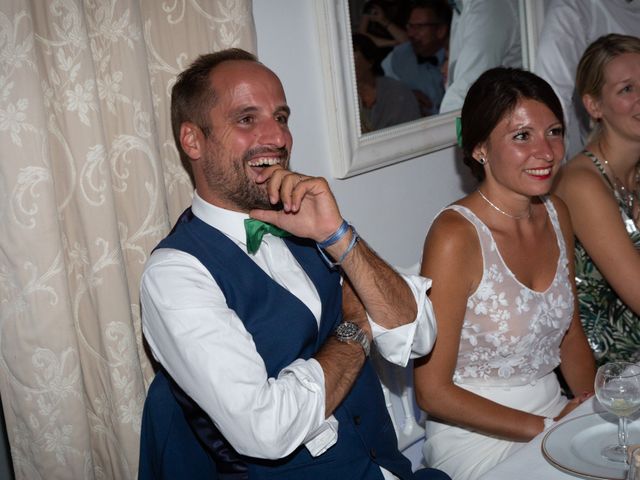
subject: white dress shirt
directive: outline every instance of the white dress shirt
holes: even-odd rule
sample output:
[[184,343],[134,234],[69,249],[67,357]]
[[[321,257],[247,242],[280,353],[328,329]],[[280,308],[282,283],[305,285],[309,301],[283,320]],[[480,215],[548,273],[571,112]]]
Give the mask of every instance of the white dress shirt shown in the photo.
[[431,115],[438,113],[441,101],[444,94],[444,88],[443,77],[441,73],[440,68],[445,59],[445,52],[444,48],[439,49],[434,55],[438,65],[434,65],[428,62],[420,63],[413,48],[411,42],[407,41],[394,47],[392,51],[385,57],[381,63],[385,76],[398,80],[413,90],[418,90],[428,97],[432,105],[426,114]]
[[[325,391],[323,370],[315,359],[297,360],[280,372],[277,378],[269,378],[264,363],[242,321],[227,305],[224,295],[206,268],[194,257],[184,252],[171,249],[158,249],[150,257],[142,277],[141,286],[142,321],[144,334],[155,357],[182,388],[213,420],[216,426],[239,453],[260,458],[276,459],[286,456],[303,443],[314,456],[320,455],[337,441],[337,420],[332,416],[325,420]],[[432,349],[436,333],[435,317],[426,293],[431,284],[430,280],[417,276],[404,276],[416,300],[418,312],[414,323],[388,330],[370,321],[375,342],[381,354],[391,362],[404,366],[410,358],[427,354]],[[319,322],[322,306],[317,291],[281,238],[266,234],[258,252],[249,257],[273,279],[305,303]],[[220,230],[246,253],[244,220],[248,215],[221,209],[205,202],[195,193],[191,210],[197,218]]]
[[567,158],[571,158],[581,151],[586,142],[589,130],[588,117],[582,106],[581,99],[574,97],[576,70],[580,59],[589,44],[601,36],[611,33],[617,33],[636,36],[640,35],[640,0],[551,0],[545,11],[545,18],[539,40],[534,71],[552,85],[562,104],[565,116],[566,132]]
[[450,112],[461,108],[470,85],[485,71],[496,66],[522,67],[522,55],[518,3],[512,0],[457,0],[461,14],[454,10],[451,26],[451,37],[449,46],[448,85],[440,107],[440,113]]

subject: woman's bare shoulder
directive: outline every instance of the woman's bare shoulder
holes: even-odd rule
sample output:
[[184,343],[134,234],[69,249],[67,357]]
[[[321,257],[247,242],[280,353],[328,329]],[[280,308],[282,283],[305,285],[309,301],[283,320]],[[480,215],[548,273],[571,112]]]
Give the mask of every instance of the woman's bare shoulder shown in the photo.
[[555,183],[554,192],[562,198],[565,202],[570,203],[572,199],[576,199],[590,196],[598,192],[607,193],[607,187],[603,180],[602,175],[590,159],[583,154],[579,154],[561,168]]
[[446,209],[439,214],[435,219],[430,229],[425,242],[425,248],[429,247],[434,248],[444,254],[466,254],[470,250],[468,247],[477,243],[477,234],[474,225],[460,213],[453,209]]

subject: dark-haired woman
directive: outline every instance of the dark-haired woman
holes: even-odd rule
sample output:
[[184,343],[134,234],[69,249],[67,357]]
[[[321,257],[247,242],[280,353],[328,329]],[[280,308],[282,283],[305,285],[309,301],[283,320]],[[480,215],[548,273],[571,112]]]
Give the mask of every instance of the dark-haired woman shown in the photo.
[[[462,140],[465,162],[480,181],[477,190],[444,209],[436,218],[425,240],[421,273],[433,281],[430,295],[438,323],[438,338],[431,354],[418,362],[414,375],[418,403],[429,415],[424,453],[427,463],[448,473],[456,480],[476,478],[591,396],[596,366],[581,325],[576,305],[573,265],[573,235],[566,206],[557,197],[547,196],[564,154],[562,111],[559,101],[546,81],[531,73],[517,69],[497,68],[485,72],[470,88],[462,109]],[[575,399],[569,401],[563,394],[554,370],[558,365]]]
[[598,39],[587,48],[581,59],[577,70],[576,89],[595,127],[584,150],[567,164],[557,182],[556,192],[568,205],[576,238],[576,274],[579,279],[578,294],[581,317],[585,331],[598,363],[617,361],[640,362],[640,37],[611,34]]

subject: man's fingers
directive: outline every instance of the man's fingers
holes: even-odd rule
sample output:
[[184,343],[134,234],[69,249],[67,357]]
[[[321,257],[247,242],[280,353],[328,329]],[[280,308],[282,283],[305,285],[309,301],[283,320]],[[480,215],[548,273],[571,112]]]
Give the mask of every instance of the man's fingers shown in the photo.
[[300,185],[305,179],[310,178],[294,172],[292,172],[283,178],[280,190],[280,198],[283,203],[285,211],[290,212],[297,212],[300,207],[300,202],[302,198]]

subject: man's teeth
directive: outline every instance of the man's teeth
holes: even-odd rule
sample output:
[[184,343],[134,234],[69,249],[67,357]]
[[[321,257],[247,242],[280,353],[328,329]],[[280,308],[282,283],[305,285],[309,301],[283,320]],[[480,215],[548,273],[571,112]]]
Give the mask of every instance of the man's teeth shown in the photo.
[[539,176],[549,175],[550,174],[552,169],[550,167],[546,168],[534,169],[530,169],[524,170],[527,172],[526,173]]
[[267,158],[260,158],[252,160],[248,162],[249,166],[254,167],[268,166],[275,165],[280,163],[280,158],[269,157]]

